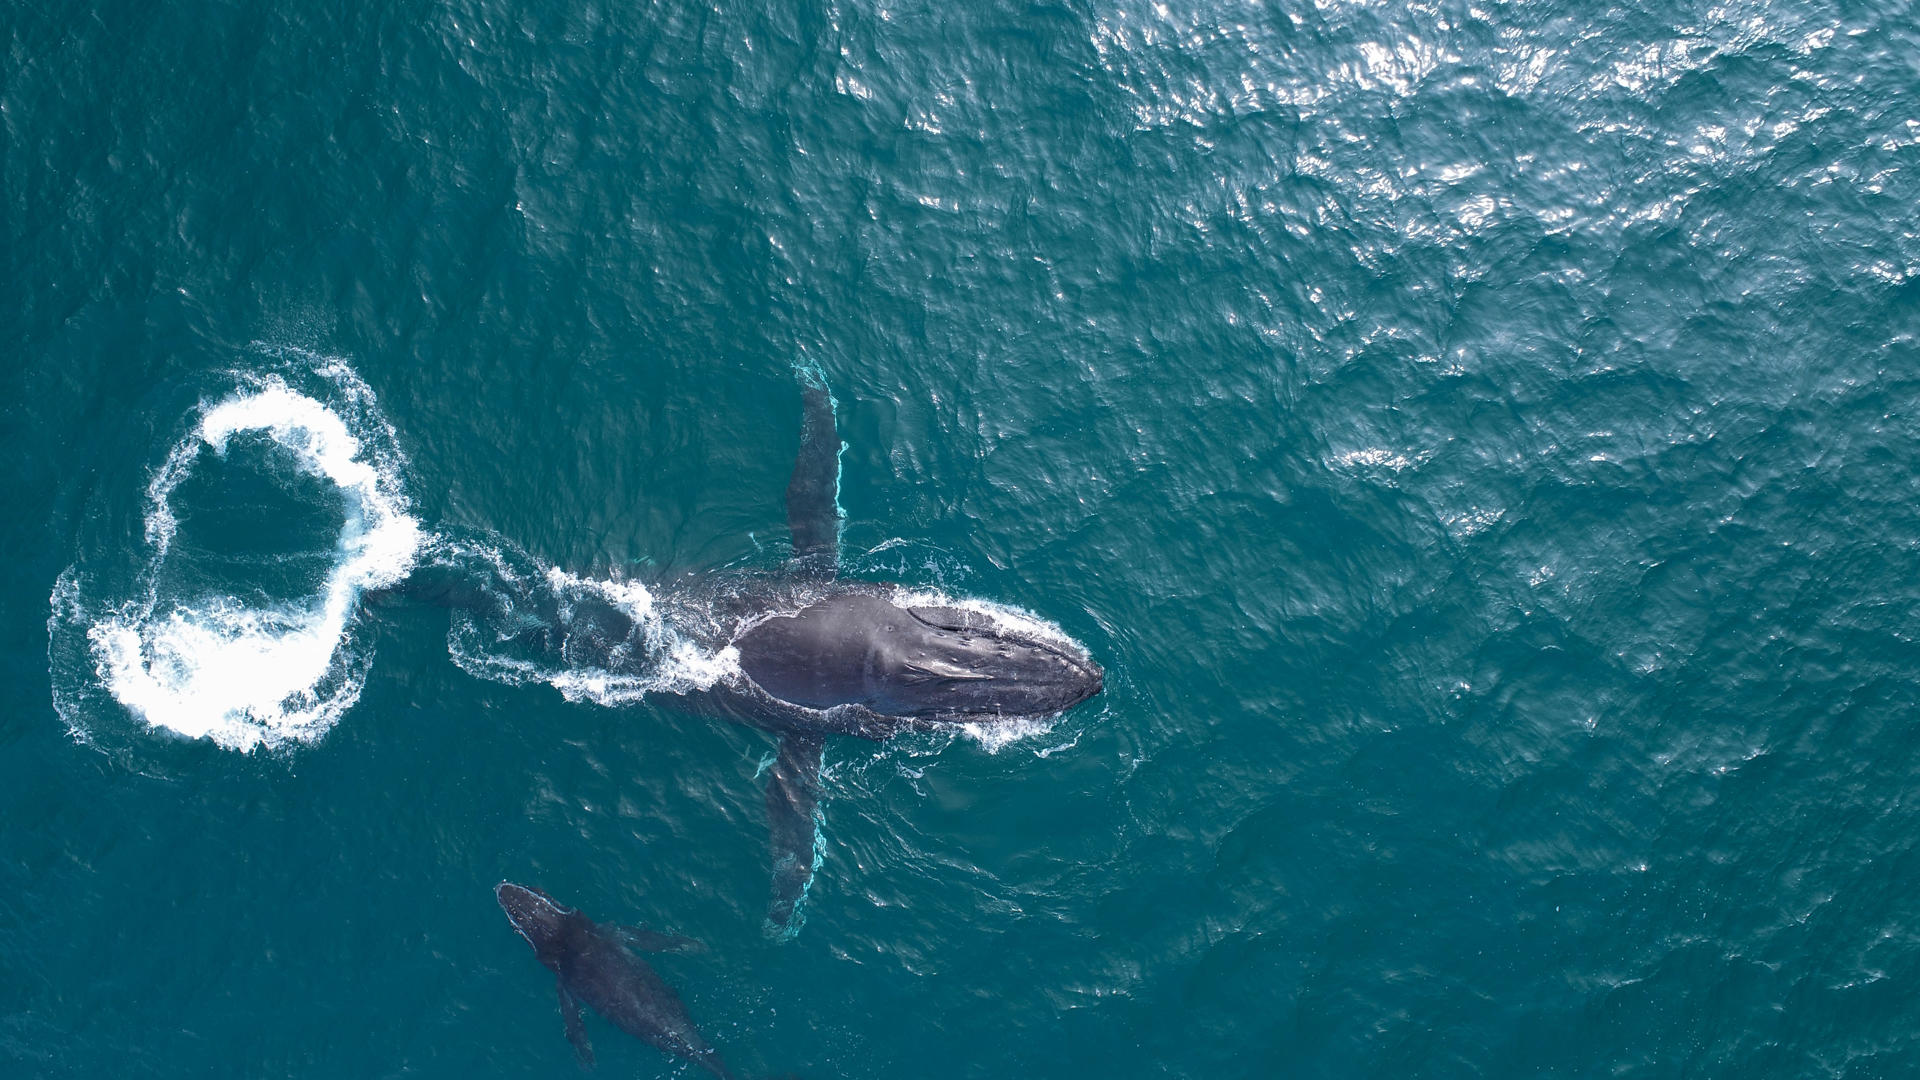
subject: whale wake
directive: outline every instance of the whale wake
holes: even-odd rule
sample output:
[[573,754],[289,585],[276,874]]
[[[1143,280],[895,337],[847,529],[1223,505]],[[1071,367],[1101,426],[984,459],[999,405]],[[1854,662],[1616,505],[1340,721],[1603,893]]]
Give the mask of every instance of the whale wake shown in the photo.
[[[243,752],[316,742],[358,701],[372,665],[372,646],[363,611],[369,599],[387,596],[423,601],[449,610],[448,652],[472,676],[508,684],[544,683],[570,700],[617,708],[659,693],[683,695],[745,678],[733,639],[746,628],[723,573],[705,585],[659,595],[635,580],[583,578],[547,564],[489,531],[424,528],[404,488],[408,463],[370,388],[343,361],[298,350],[263,347],[273,370],[230,372],[221,391],[203,398],[147,479],[137,549],[81,558],[59,575],[50,596],[49,655],[55,709],[75,739],[97,743],[104,726],[130,714],[147,728]],[[901,590],[902,603],[939,608],[970,622],[1078,649],[1060,628],[1022,610],[929,589]],[[992,751],[1049,729],[1053,717],[961,724],[958,730]],[[819,600],[805,585],[786,584],[789,596],[753,618]],[[749,582],[764,600],[766,580]]]
[[[682,692],[711,685],[739,670],[731,649],[703,650],[671,626],[641,583],[585,579],[543,564],[500,537],[430,533],[413,514],[405,486],[406,460],[369,387],[344,362],[298,350],[274,349],[278,370],[232,373],[230,390],[202,402],[146,483],[138,563],[115,588],[113,558],[77,561],[60,575],[50,595],[49,650],[55,709],[74,738],[94,742],[104,717],[130,713],[147,727],[242,752],[317,741],[359,700],[373,657],[360,613],[368,596],[403,586],[459,593],[447,642],[454,662],[474,676],[512,684],[544,681],[570,699],[617,707],[656,691]],[[206,506],[179,506],[187,493],[242,501],[234,516],[245,532],[269,513],[220,485],[250,478],[256,496],[337,524],[326,536],[308,536],[292,550],[209,554],[224,538],[195,534],[195,511],[213,516]],[[302,577],[301,566],[323,567]]]

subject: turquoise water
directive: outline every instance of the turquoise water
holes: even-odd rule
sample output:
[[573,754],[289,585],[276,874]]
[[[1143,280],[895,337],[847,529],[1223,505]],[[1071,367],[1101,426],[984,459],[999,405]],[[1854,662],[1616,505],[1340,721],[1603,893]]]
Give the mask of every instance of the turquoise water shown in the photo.
[[[502,877],[539,885],[597,918],[673,929],[709,946],[657,964],[736,1072],[814,1077],[1904,1077],[1920,1070],[1920,787],[1920,516],[1919,18],[1899,3],[1308,3],[513,5],[7,4],[0,88],[6,518],[0,660],[12,702],[0,722],[0,1073],[21,1076],[574,1076],[551,984],[493,904]],[[782,496],[800,428],[794,365],[817,365],[839,396],[849,572],[1030,608],[1087,645],[1109,674],[1101,697],[1014,743],[930,736],[828,745],[823,859],[796,939],[766,941],[765,734],[672,711],[659,701],[475,674],[438,610],[361,602],[406,559],[343,571],[349,546],[385,525],[480,540],[588,584],[618,580],[685,618],[711,575],[777,569],[787,544]],[[338,583],[340,626],[311,625],[322,672],[307,701],[194,738],[155,724],[209,713],[124,704],[91,629],[296,611]],[[346,488],[244,426],[219,457],[198,433],[209,415],[277,386],[338,421],[368,473]],[[187,652],[209,700],[265,686],[298,664]],[[688,1075],[688,1069],[590,1018],[602,1075]]]

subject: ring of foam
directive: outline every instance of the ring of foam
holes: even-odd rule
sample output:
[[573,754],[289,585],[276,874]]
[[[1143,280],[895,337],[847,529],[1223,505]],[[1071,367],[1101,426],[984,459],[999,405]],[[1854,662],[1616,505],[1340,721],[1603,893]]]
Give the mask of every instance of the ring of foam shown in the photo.
[[[335,410],[269,377],[207,409],[192,432],[173,448],[149,485],[145,533],[154,553],[146,569],[147,595],[94,622],[87,632],[96,674],[115,699],[153,727],[207,739],[235,751],[317,739],[359,698],[367,662],[347,647],[350,625],[363,591],[395,584],[407,575],[423,538],[400,487],[400,463],[368,450]],[[300,471],[334,484],[345,502],[345,518],[323,587],[301,603],[253,609],[225,596],[167,602],[164,614],[155,584],[178,526],[169,500],[204,447],[223,457],[236,434],[259,432],[290,453]],[[340,383],[350,405],[369,406],[371,393],[339,364],[319,371]]]

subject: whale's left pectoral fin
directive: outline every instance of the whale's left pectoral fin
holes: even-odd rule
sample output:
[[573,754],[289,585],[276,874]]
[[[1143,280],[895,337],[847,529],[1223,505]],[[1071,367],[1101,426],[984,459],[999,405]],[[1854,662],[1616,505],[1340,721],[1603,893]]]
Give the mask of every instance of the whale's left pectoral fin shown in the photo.
[[819,855],[819,808],[820,778],[825,740],[819,733],[784,733],[766,794],[771,836],[772,884],[766,931],[779,941],[793,937],[803,921],[802,903],[811,883]]
[[563,980],[557,980],[557,991],[567,1039],[573,1047],[582,1067],[591,1067],[594,1063],[594,1054],[584,1026],[580,1005],[567,988]]
[[633,950],[647,952],[704,952],[706,947],[701,943],[688,937],[658,932],[635,926],[617,926],[612,928],[615,935],[624,945]]
[[832,575],[837,569],[839,534],[842,516],[838,501],[841,443],[837,433],[833,401],[825,383],[809,376],[803,386],[803,420],[800,447],[787,491],[787,507],[795,561]]

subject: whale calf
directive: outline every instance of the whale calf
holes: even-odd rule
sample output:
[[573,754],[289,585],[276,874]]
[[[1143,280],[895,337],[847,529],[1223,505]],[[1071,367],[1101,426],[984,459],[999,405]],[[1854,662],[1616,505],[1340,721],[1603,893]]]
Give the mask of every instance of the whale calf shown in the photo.
[[636,952],[683,949],[695,945],[688,939],[633,927],[595,923],[574,909],[563,906],[542,890],[503,881],[496,886],[495,897],[516,931],[531,945],[540,963],[555,973],[560,1007],[567,1037],[583,1065],[592,1065],[593,1055],[580,1010],[585,1004],[616,1027],[662,1051],[692,1061],[723,1080],[732,1080],[732,1075],[696,1029],[679,997]]

